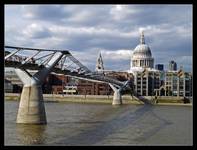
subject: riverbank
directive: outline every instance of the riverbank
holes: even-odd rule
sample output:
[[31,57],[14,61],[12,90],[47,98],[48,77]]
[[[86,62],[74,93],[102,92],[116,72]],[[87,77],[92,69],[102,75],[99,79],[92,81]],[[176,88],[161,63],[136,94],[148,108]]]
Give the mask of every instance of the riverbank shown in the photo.
[[[89,103],[112,104],[113,97],[112,95],[106,96],[108,95],[69,95],[51,94],[43,94],[44,100],[46,102],[68,102],[85,103]],[[172,97],[158,97],[157,100],[157,104],[153,97],[149,96],[146,96],[145,98],[155,103],[154,105],[168,105],[187,106],[192,106],[192,103],[184,103],[183,99],[182,98]],[[132,104],[139,105],[144,104],[143,102],[138,99],[134,97],[133,98],[129,95],[124,95],[123,94],[122,99],[123,104]],[[20,99],[20,94],[18,93],[5,93],[4,98],[5,96],[5,100],[10,100],[10,101],[14,100],[15,101],[19,101]]]

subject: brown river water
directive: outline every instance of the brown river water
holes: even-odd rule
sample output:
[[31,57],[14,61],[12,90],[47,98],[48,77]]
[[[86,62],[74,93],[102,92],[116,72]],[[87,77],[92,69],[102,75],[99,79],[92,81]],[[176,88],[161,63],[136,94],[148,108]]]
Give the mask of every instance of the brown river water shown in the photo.
[[58,145],[62,146],[73,145],[75,146],[80,145],[134,145],[144,146],[145,145],[193,145],[193,108],[190,106],[161,106],[139,105],[131,105],[113,106],[109,104],[93,104],[71,103],[66,102],[56,103],[45,102],[45,107],[47,118],[47,125],[28,125],[16,124],[16,119],[19,102],[17,101],[5,101],[4,138],[4,145],[42,145],[53,146]]

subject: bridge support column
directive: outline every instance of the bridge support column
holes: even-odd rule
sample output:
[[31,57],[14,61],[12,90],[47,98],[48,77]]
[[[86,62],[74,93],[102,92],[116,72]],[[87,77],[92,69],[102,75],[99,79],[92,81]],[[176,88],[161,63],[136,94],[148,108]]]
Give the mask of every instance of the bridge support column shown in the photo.
[[114,93],[112,105],[121,105],[122,103],[122,98],[121,94],[119,90],[115,91]]
[[121,105],[122,103],[122,97],[120,89],[117,88],[113,85],[109,83],[110,87],[113,89],[114,93],[112,104],[113,105]]
[[61,58],[62,58],[63,54],[59,52],[60,53],[56,53],[50,61],[46,64],[44,68],[33,75],[30,74],[27,70],[23,69],[15,69],[15,71],[18,76],[23,83],[24,84],[21,95],[20,100],[16,123],[31,124],[46,124],[47,122],[44,104],[43,98],[42,85],[42,84],[46,77],[50,72],[52,68],[56,65]]
[[45,124],[47,123],[45,110],[43,98],[42,91],[42,86],[40,85],[34,85],[30,86],[24,86],[21,94],[20,102],[18,111],[17,118],[16,122],[18,123],[31,124]]

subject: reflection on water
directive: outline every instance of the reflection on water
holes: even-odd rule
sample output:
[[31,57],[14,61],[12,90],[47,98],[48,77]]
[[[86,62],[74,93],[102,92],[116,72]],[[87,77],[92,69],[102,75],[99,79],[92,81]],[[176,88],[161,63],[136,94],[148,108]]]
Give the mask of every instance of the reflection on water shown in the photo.
[[[77,145],[91,145],[116,144],[121,145],[120,140],[128,141],[127,142],[127,144],[134,144],[140,142],[141,142],[146,139],[153,135],[160,130],[166,128],[167,126],[172,124],[172,122],[166,120],[161,117],[158,116],[153,112],[154,106],[148,105],[144,105],[137,107],[137,109],[133,109],[136,111],[132,111],[126,107],[122,109],[123,106],[119,106],[119,110],[118,111],[118,106],[116,106],[117,110],[113,115],[115,116],[111,118],[107,121],[97,125],[90,129],[84,131],[74,136],[62,138],[62,140],[58,141],[57,144],[59,144],[63,143],[67,145],[75,145],[77,142]],[[145,120],[143,119],[147,117],[150,118],[153,122],[157,122],[157,124],[151,124],[151,126],[147,124],[147,127],[142,124],[140,124],[141,120]],[[130,129],[125,132],[123,130],[125,129]],[[125,134],[120,135],[121,132]],[[148,117],[152,115],[152,118]],[[132,137],[130,135],[136,135]],[[107,138],[111,136],[111,139]],[[112,140],[114,138],[115,142]]]
[[5,145],[191,145],[192,143],[192,107],[168,106],[136,105],[129,105],[115,106],[104,104],[90,104],[68,103],[45,103],[47,119],[47,125],[34,125],[16,124],[16,117],[18,106],[18,102],[5,102]]
[[44,139],[43,135],[44,131],[45,133],[46,125],[36,125],[28,124],[30,125],[24,124],[16,124],[16,128],[17,134],[22,144],[26,145],[37,144],[42,144],[44,143]]

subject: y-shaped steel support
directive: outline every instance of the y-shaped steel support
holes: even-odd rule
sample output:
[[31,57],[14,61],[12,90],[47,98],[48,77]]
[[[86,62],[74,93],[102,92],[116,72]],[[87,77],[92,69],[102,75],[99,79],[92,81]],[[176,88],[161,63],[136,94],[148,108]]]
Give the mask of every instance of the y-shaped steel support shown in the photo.
[[114,86],[113,84],[109,83],[110,87],[113,89],[114,93],[112,104],[113,105],[121,105],[122,103],[121,89],[119,87],[119,89]]
[[55,53],[51,60],[46,64],[44,68],[32,76],[28,71],[19,69],[15,69],[16,74],[18,75],[20,79],[23,83],[24,84],[23,89],[21,95],[19,107],[18,111],[16,123],[33,124],[45,124],[47,123],[45,110],[42,92],[42,84],[44,81],[46,77],[50,72],[51,70],[58,62],[62,57],[64,53],[58,52],[56,53]]

